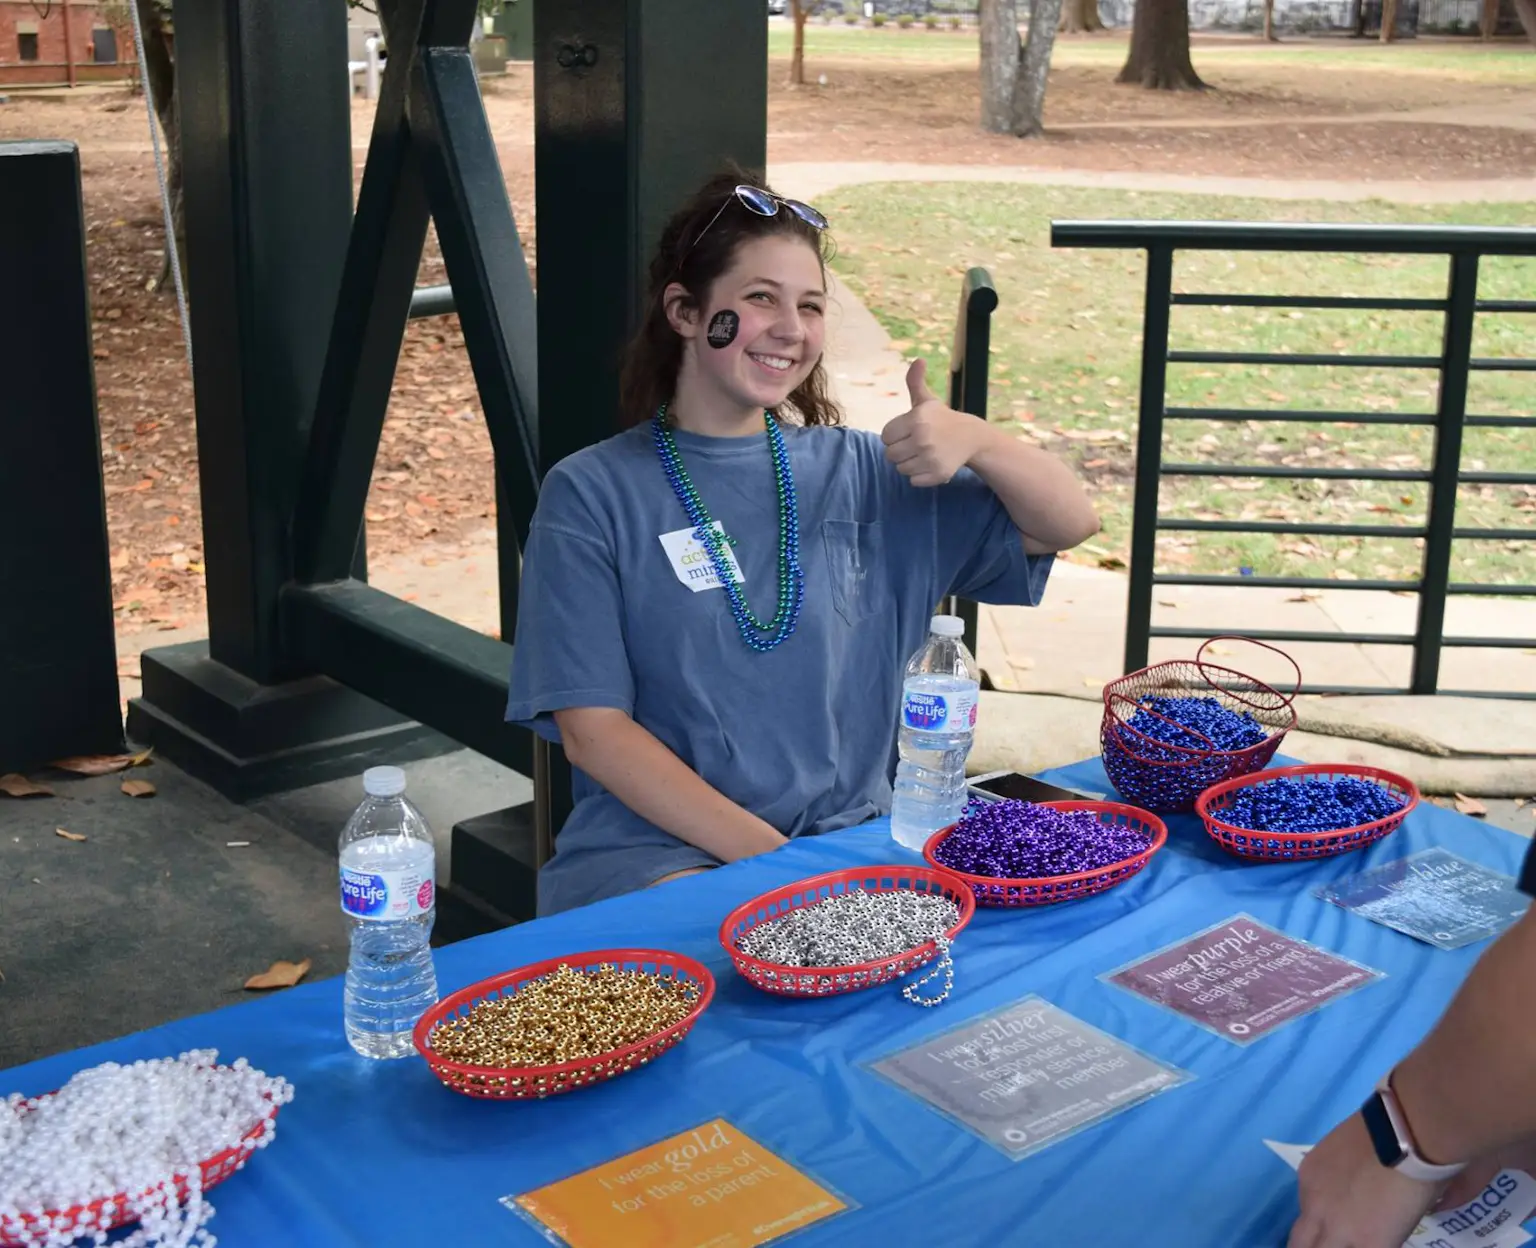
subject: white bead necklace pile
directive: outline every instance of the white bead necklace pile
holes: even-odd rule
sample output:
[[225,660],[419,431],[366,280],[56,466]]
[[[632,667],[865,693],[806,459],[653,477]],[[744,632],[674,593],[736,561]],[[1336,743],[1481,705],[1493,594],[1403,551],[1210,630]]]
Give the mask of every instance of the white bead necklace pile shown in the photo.
[[[217,1241],[204,1227],[215,1211],[203,1196],[200,1163],[230,1148],[241,1148],[241,1165],[252,1149],[265,1147],[274,1136],[273,1107],[293,1100],[293,1085],[255,1069],[243,1058],[224,1068],[216,1067],[216,1050],[198,1050],[167,1058],[122,1065],[110,1062],[80,1072],[55,1094],[31,1099],[15,1094],[0,1102],[0,1241],[28,1248],[65,1248],[80,1239],[99,1246],[107,1242],[106,1228],[124,1217],[139,1219],[139,1226],[115,1248],[211,1248]],[[84,1210],[78,1220],[42,1217],[117,1196],[106,1201],[99,1216]],[[184,1177],[185,1204],[178,1197],[176,1176]],[[260,1122],[261,1132],[249,1141],[242,1138]]]

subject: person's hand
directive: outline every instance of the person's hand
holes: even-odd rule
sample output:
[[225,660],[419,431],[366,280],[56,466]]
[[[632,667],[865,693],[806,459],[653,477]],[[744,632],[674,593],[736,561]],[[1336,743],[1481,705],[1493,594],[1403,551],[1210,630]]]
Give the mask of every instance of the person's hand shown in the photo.
[[1473,1161],[1447,1185],[1435,1208],[1442,1210],[1453,1209],[1480,1196],[1502,1170],[1522,1171],[1530,1175],[1536,1175],[1536,1137],[1532,1137],[1509,1147]]
[[1434,1206],[1445,1185],[1412,1180],[1380,1164],[1361,1116],[1357,1112],[1338,1125],[1304,1158],[1299,1171],[1301,1213],[1287,1241],[1287,1248],[1401,1248],[1426,1212]]
[[956,412],[935,396],[926,385],[926,361],[920,358],[910,365],[906,380],[912,405],[909,411],[891,421],[882,432],[887,458],[915,487],[931,487],[945,484],[980,451],[993,431],[983,420],[965,413]]

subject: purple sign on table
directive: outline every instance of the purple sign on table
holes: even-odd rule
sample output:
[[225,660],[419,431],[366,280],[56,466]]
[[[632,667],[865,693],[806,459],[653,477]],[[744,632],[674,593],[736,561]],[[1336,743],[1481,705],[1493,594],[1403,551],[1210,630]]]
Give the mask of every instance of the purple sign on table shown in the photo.
[[1185,1017],[1235,1043],[1247,1045],[1283,1025],[1382,977],[1383,973],[1288,936],[1242,913],[1207,930],[1099,977]]

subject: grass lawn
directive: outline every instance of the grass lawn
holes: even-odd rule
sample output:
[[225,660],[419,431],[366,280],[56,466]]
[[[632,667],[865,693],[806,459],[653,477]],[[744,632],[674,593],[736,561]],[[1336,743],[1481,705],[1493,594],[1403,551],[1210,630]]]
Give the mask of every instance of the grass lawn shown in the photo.
[[[1197,70],[1203,62],[1218,63],[1221,67],[1292,65],[1329,69],[1417,74],[1529,86],[1536,81],[1536,53],[1526,43],[1498,43],[1490,48],[1473,39],[1456,42],[1401,43],[1386,47],[1369,40],[1293,38],[1269,47],[1242,39],[1203,39],[1196,31],[1193,57]],[[830,26],[813,19],[806,27],[807,60],[917,62],[940,64],[975,64],[978,57],[978,37],[974,27],[953,31],[943,28],[930,31],[917,26],[907,30],[851,28],[836,20]],[[1128,32],[1118,31],[1089,38],[1063,38],[1055,44],[1054,66],[1121,64],[1125,58]],[[774,22],[769,29],[769,56],[787,58],[791,54],[792,36],[790,24]]]
[[[1094,544],[1108,561],[1128,554],[1144,270],[1142,253],[1050,248],[1050,220],[1108,218],[1291,220],[1519,225],[1532,221],[1526,203],[1413,207],[1383,204],[1294,203],[1030,186],[885,184],[845,188],[824,198],[839,252],[833,266],[879,318],[901,351],[947,365],[960,277],[970,264],[989,268],[1002,299],[993,324],[991,416],[1073,462],[1095,489],[1106,527]],[[1361,367],[1169,365],[1168,402],[1175,406],[1421,413],[1435,410],[1435,373]],[[1440,314],[1175,307],[1172,348],[1263,352],[1438,355]],[[1433,428],[1338,423],[1170,421],[1164,440],[1164,461],[1409,468],[1430,466]],[[1284,481],[1231,477],[1165,479],[1159,508],[1164,516],[1422,526],[1428,487],[1414,483]],[[1190,253],[1175,256],[1176,291],[1443,298],[1448,263],[1435,257]],[[1161,570],[1368,579],[1411,579],[1419,574],[1417,539],[1168,533],[1158,540]],[[1535,546],[1514,541],[1466,541],[1455,544],[1452,578],[1459,581],[1526,583],[1536,580]],[[1463,486],[1457,509],[1457,526],[1536,530],[1536,486]],[[1462,466],[1472,470],[1536,471],[1536,430],[1478,428],[1465,430]],[[1536,415],[1536,372],[1479,372],[1471,377],[1470,413]],[[1476,320],[1475,357],[1536,358],[1536,316],[1484,313]],[[1536,300],[1536,260],[1495,257],[1482,261],[1480,298]]]

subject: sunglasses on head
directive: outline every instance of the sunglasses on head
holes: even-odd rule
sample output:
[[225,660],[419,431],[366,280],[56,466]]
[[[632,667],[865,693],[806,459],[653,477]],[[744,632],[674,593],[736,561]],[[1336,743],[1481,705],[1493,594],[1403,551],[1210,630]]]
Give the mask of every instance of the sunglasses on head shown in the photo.
[[770,217],[776,216],[781,206],[818,232],[827,229],[829,222],[821,212],[809,205],[754,186],[744,184],[736,186],[704,228],[700,231],[688,248],[689,253],[709,231],[733,200],[759,216]]

